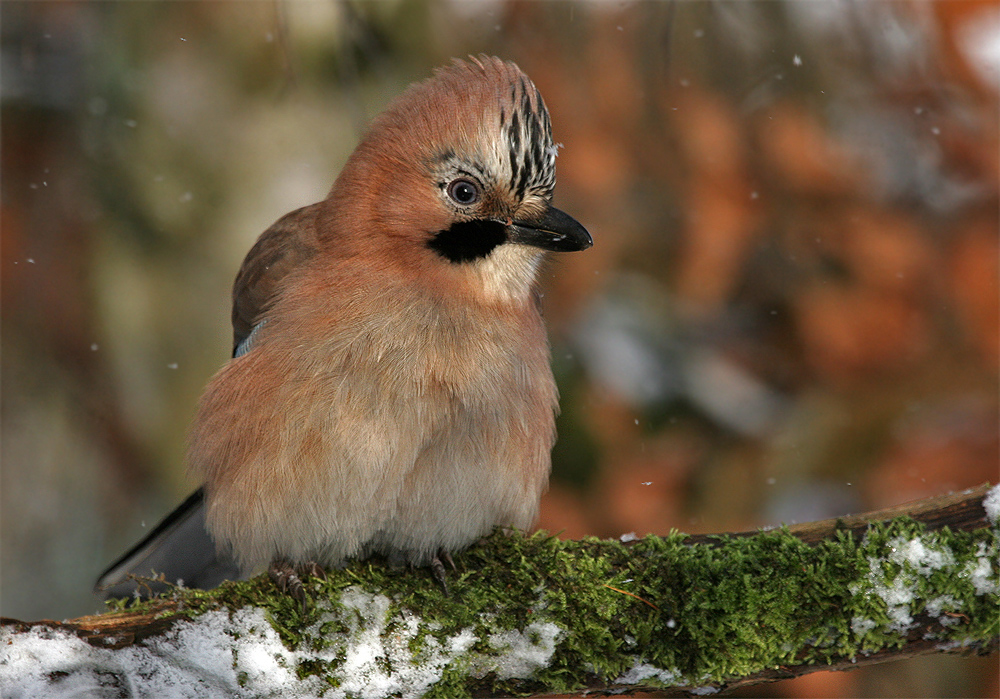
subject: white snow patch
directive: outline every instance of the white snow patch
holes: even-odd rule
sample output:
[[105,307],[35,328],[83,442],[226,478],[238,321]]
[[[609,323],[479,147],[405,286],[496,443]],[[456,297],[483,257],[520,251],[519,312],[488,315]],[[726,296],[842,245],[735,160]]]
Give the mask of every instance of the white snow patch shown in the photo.
[[689,690],[691,694],[698,696],[705,696],[712,695],[719,692],[721,690],[719,688],[711,686],[703,686],[699,687],[693,688]]
[[652,678],[660,682],[665,686],[672,686],[676,684],[680,677],[679,672],[658,668],[647,663],[636,662],[633,667],[615,680],[613,684],[630,685],[639,684],[648,679]]
[[[0,682],[6,698],[106,696],[117,692],[130,697],[184,699],[287,695],[288,682],[294,680],[289,654],[259,610],[249,610],[230,617],[226,612],[213,612],[203,615],[196,624],[182,624],[158,638],[147,640],[144,646],[135,646],[114,651],[95,647],[68,632],[39,627],[18,635],[7,629],[0,633],[0,642],[7,651],[6,658],[0,661]],[[247,673],[246,688],[240,686],[239,673]]]
[[986,516],[990,524],[997,525],[1000,518],[1000,483],[989,490],[983,500],[983,506],[986,512]]
[[[929,576],[939,570],[950,576],[967,579],[978,595],[994,593],[1000,588],[1000,582],[996,570],[997,546],[979,543],[975,560],[967,562],[960,568],[953,551],[931,533],[911,538],[897,537],[888,542],[889,553],[886,559],[874,556],[868,558],[869,571],[865,579],[851,584],[849,588],[852,593],[879,597],[885,604],[889,622],[885,629],[903,634],[913,628],[913,613],[920,610],[917,598],[919,576]],[[939,619],[939,623],[946,626],[956,623],[955,618],[944,613],[961,609],[961,602],[950,595],[944,595],[927,601],[923,606],[929,616]],[[852,631],[862,637],[875,627],[875,621],[862,617],[852,619]]]
[[936,618],[946,611],[956,611],[962,608],[962,602],[956,599],[951,595],[943,595],[927,601],[926,610],[929,616]]
[[622,543],[626,543],[638,540],[639,538],[634,531],[620,535],[620,540]]
[[[915,594],[910,585],[913,581],[904,572],[892,580],[888,580],[882,570],[882,559],[874,557],[869,559],[869,572],[866,579],[867,583],[853,583],[849,587],[852,593],[857,594],[862,592],[866,595],[874,594],[881,598],[886,605],[886,612],[890,620],[887,629],[905,634],[913,623],[910,606]],[[858,627],[852,622],[852,630],[861,635],[868,632],[874,626],[868,626],[869,621],[855,616]]]
[[491,646],[496,650],[502,651],[506,654],[498,658],[493,668],[499,679],[528,678],[537,669],[545,666],[553,655],[556,643],[562,630],[552,622],[534,622],[523,630],[510,630],[490,635],[489,640]]
[[878,593],[887,604],[887,614],[890,620],[888,627],[889,630],[904,634],[913,626],[913,618],[910,612],[910,604],[914,598],[914,591],[905,580],[898,578],[888,586],[882,586],[878,588]]
[[993,570],[997,552],[995,546],[988,549],[984,542],[980,542],[977,549],[975,562],[969,561],[961,573],[962,577],[969,577],[977,595],[987,594],[996,592],[1000,586],[997,574]]
[[457,654],[467,652],[476,641],[477,637],[471,628],[461,630],[456,636],[454,636],[448,639],[448,649],[450,653]]
[[951,595],[943,595],[932,599],[927,602],[925,609],[928,616],[937,619],[942,626],[950,626],[958,623],[960,618],[947,615],[947,612],[954,612],[962,608],[962,602]]
[[859,638],[864,637],[869,632],[875,628],[877,624],[874,620],[858,616],[852,617],[851,626],[852,632]]
[[955,560],[951,551],[947,549],[936,549],[923,541],[922,537],[918,536],[908,540],[898,536],[889,542],[890,552],[889,559],[898,564],[908,563],[914,570],[923,575],[928,576],[934,571],[945,567],[955,565]]
[[[853,594],[877,595],[885,604],[889,621],[886,630],[906,634],[913,625],[911,604],[914,598],[916,580],[915,573],[923,566],[930,574],[931,562],[936,565],[944,556],[930,555],[928,548],[919,537],[909,540],[898,537],[889,542],[889,560],[898,565],[900,571],[890,579],[885,569],[885,559],[878,557],[868,558],[869,571],[864,582],[859,581],[848,586]],[[856,616],[852,621],[852,630],[861,637],[876,626],[872,620]]]
[[[415,654],[409,647],[421,632],[421,619],[409,612],[390,614],[391,599],[350,588],[343,592],[338,607],[326,606],[315,624],[305,631],[303,644],[296,651],[288,650],[261,610],[250,608],[233,613],[221,611],[207,613],[193,621],[182,621],[162,636],[148,639],[141,645],[115,650],[93,646],[71,633],[40,626],[19,634],[10,627],[0,628],[0,685],[4,699],[67,699],[88,696],[127,696],[142,699],[221,699],[258,697],[290,699],[356,697],[360,699],[389,696],[419,697],[441,678],[445,668],[456,661],[485,673],[495,671],[500,678],[526,677],[551,659],[562,630],[553,623],[534,622],[525,630],[493,634],[488,640],[502,655],[480,655],[471,650],[478,638],[472,627],[444,637],[424,635]],[[305,660],[336,667],[341,684],[334,689],[318,677],[297,678],[297,666]],[[321,635],[322,626],[331,622],[347,629],[345,633]],[[322,638],[323,648],[314,647],[308,639]]]

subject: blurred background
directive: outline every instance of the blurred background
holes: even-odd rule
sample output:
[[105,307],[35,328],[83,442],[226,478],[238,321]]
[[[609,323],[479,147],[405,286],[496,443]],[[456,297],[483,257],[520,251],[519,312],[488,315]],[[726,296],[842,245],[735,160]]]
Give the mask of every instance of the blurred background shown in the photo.
[[[998,297],[998,84],[1000,80],[1000,8],[995,2],[506,2],[253,0],[242,2],[3,2],[0,6],[2,64],[2,550],[0,614],[26,619],[73,617],[99,609],[90,591],[95,576],[192,490],[183,465],[185,433],[202,387],[230,355],[229,290],[239,263],[259,233],[288,210],[322,199],[369,120],[406,86],[455,56],[484,52],[515,60],[533,78],[549,106],[560,151],[556,203],[587,225],[596,242],[592,251],[556,258],[544,274],[545,305],[563,404],[553,476],[539,526],[564,536],[733,531],[870,510],[998,479]],[[987,658],[928,657],[850,673],[823,673],[752,690],[758,696],[998,696],[997,655]]]

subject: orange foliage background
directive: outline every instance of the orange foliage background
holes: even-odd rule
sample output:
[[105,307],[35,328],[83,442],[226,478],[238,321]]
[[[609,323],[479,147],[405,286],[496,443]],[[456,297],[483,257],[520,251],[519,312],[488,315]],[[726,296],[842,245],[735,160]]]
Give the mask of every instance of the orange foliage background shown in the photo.
[[[183,438],[201,387],[228,355],[228,285],[255,237],[282,213],[323,197],[368,119],[405,86],[454,56],[484,52],[515,60],[533,77],[549,106],[560,151],[556,202],[592,230],[594,249],[554,260],[544,279],[554,364],[563,397],[551,490],[545,497],[540,526],[563,536],[739,530],[869,510],[998,479],[998,358],[1000,351],[997,62],[981,57],[1000,32],[996,3],[604,3],[288,2],[4,3],[2,123],[2,614],[26,618],[72,616],[96,609],[88,588],[98,572],[193,487],[183,476]],[[998,696],[995,656],[985,659],[928,658],[851,673],[823,673],[753,690],[767,696]]]

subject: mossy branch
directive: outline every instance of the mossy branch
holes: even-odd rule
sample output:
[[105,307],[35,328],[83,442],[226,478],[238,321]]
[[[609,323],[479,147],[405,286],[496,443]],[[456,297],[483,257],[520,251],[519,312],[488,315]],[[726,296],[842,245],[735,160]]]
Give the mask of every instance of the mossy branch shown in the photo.
[[[986,653],[996,650],[1000,631],[998,555],[1000,488],[981,488],[913,503],[901,508],[771,531],[712,536],[673,534],[626,543],[592,539],[564,542],[542,534],[525,537],[497,535],[457,556],[448,598],[425,571],[391,570],[376,562],[357,563],[310,583],[311,604],[306,612],[262,577],[209,591],[177,590],[172,596],[101,615],[63,622],[3,620],[0,686],[24,687],[32,682],[79,686],[153,687],[159,682],[191,682],[198,696],[450,696],[644,690],[700,694],[832,668],[843,669],[926,653]],[[46,653],[47,644],[75,644],[71,653]]]

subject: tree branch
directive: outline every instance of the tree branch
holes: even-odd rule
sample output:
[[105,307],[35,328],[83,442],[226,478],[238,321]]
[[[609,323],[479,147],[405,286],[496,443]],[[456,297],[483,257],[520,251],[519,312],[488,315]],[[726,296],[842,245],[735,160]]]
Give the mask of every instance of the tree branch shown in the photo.
[[313,603],[304,615],[297,603],[277,593],[266,577],[225,585],[214,591],[177,590],[173,595],[109,613],[62,622],[1,620],[0,686],[24,696],[117,690],[124,696],[160,696],[167,686],[170,696],[453,696],[597,691],[699,694],[826,669],[845,669],[928,653],[986,653],[996,651],[1000,634],[998,567],[1000,488],[982,487],[886,510],[771,531],[718,535],[650,537],[625,543],[592,539],[562,542],[547,536],[494,536],[458,556],[447,598],[425,571],[393,570],[377,562],[356,563],[310,585]]

